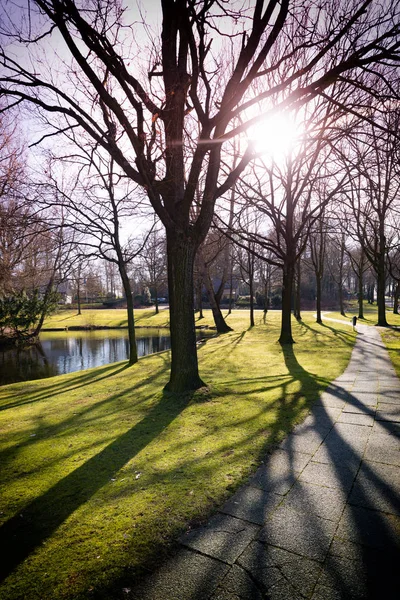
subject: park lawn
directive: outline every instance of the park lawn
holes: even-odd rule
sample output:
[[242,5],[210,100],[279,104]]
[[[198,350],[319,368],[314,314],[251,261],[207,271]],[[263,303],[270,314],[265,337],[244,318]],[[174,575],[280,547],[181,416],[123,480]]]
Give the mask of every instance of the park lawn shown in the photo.
[[[366,325],[376,325],[378,318],[377,304],[371,305],[364,301],[364,318],[360,321]],[[358,305],[356,301],[352,301],[345,310],[346,316],[344,317],[338,312],[325,312],[326,316],[332,318],[348,320],[350,322],[353,316],[358,316]],[[387,308],[386,313],[386,318],[390,326],[400,326],[400,315],[394,314],[392,309]]]
[[396,371],[398,377],[400,377],[400,330],[388,329],[382,331],[382,337],[385,344],[387,348],[392,362]]
[[[84,309],[80,316],[76,310],[61,309],[52,315],[46,318],[43,329],[63,329],[71,327],[127,327],[127,313],[126,309]],[[164,327],[169,325],[169,313],[168,309],[162,309],[157,316],[153,307],[146,309],[135,309],[135,320],[137,326],[156,327]]]
[[235,329],[230,333],[209,339],[199,348],[200,372],[208,387],[186,395],[164,394],[162,389],[168,379],[169,352],[160,353],[141,358],[137,364],[128,369],[125,362],[44,380],[18,383],[0,388],[0,448],[1,456],[0,495],[2,499],[0,539],[6,555],[1,562],[1,571],[11,573],[0,587],[1,600],[77,600],[89,598],[115,599],[122,597],[146,568],[152,568],[167,551],[172,541],[192,524],[201,522],[235,490],[256,468],[266,451],[277,443],[300,421],[328,383],[343,371],[349,359],[355,338],[351,327],[335,323],[317,325],[312,313],[304,313],[302,325],[293,320],[296,345],[283,350],[278,343],[280,312],[269,312],[264,324],[262,313],[257,313],[257,326],[248,328],[248,311],[235,311],[227,320]]

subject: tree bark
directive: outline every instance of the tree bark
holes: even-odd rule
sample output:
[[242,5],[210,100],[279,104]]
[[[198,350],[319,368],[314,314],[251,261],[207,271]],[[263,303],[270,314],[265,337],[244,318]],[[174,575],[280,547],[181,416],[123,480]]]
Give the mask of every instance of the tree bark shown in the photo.
[[320,273],[316,273],[316,306],[317,316],[316,321],[318,324],[322,324],[321,300],[321,281],[322,277]]
[[254,327],[255,323],[254,318],[254,285],[253,270],[252,270],[249,276],[249,281],[250,301],[250,327]]
[[362,267],[360,267],[360,271],[358,275],[358,309],[359,307],[358,318],[360,319],[364,319],[363,307],[364,295],[363,284]]
[[218,333],[227,333],[233,329],[226,323],[221,311],[217,297],[214,291],[213,285],[207,269],[206,265],[204,265],[204,280],[206,287],[213,316],[215,325]]
[[159,314],[159,310],[158,295],[158,291],[157,286],[154,286],[155,292],[155,314]]
[[295,293],[294,298],[295,302],[294,315],[297,320],[301,322],[301,265],[300,258],[299,256],[296,266],[296,276]]
[[171,364],[170,379],[165,388],[166,391],[179,393],[197,389],[205,385],[199,377],[196,341],[194,310],[193,276],[196,245],[191,239],[183,234],[180,235],[174,231],[167,230],[168,283],[169,291],[170,319],[171,349]]
[[400,287],[400,280],[398,280],[396,285],[394,293],[393,312],[395,314],[399,314],[399,307]]
[[385,290],[386,284],[386,277],[384,261],[384,257],[380,261],[379,268],[377,274],[377,295],[378,317],[378,321],[377,325],[387,327],[388,325],[386,318]]
[[293,288],[294,270],[293,265],[289,264],[285,264],[283,269],[282,292],[282,307],[281,330],[279,341],[280,344],[293,344],[294,342],[292,335],[291,316],[292,292]]
[[119,263],[118,266],[127,303],[128,334],[129,342],[129,364],[130,366],[134,364],[138,361],[137,349],[135,331],[134,310],[134,304],[129,279],[125,267],[124,263]]

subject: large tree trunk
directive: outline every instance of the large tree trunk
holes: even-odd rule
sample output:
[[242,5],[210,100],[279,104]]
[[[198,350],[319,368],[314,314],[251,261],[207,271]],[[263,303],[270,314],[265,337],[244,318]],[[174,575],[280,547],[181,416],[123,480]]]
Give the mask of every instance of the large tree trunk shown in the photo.
[[171,367],[170,378],[165,390],[178,393],[197,389],[205,385],[199,377],[194,314],[194,302],[193,281],[194,261],[196,249],[194,242],[182,235],[167,230],[168,283],[169,289],[171,352]]
[[292,335],[291,316],[292,292],[293,286],[294,270],[293,266],[289,264],[284,266],[283,271],[282,294],[282,308],[281,331],[279,342],[281,344],[293,344],[294,342]]
[[129,280],[124,264],[119,264],[119,270],[122,282],[127,304],[128,333],[129,345],[129,365],[135,364],[138,360],[136,340],[135,332],[134,311],[134,304],[130,285]]

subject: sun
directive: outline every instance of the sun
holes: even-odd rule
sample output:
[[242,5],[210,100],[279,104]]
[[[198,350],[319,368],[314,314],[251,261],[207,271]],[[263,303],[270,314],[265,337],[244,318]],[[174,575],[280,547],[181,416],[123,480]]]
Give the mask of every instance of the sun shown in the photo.
[[256,153],[266,157],[270,157],[274,162],[280,162],[288,156],[292,149],[299,135],[298,130],[294,121],[290,116],[282,113],[278,113],[267,118],[252,128],[251,132],[249,132],[249,137]]

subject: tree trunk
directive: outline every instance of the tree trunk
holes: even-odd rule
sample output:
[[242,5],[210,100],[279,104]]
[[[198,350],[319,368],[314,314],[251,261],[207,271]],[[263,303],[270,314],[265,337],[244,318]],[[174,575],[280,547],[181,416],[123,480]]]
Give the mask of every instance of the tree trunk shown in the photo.
[[50,295],[53,290],[54,277],[52,277],[46,287],[46,288],[43,300],[43,309],[38,322],[34,331],[32,335],[33,337],[37,337],[41,330],[46,316],[48,305],[47,303]]
[[135,331],[134,312],[134,304],[128,276],[124,264],[118,263],[119,270],[126,299],[127,305],[128,332],[129,346],[129,365],[133,365],[138,361],[136,341]]
[[268,311],[269,306],[268,297],[268,280],[266,280],[264,284],[264,315],[266,315]]
[[156,285],[155,288],[155,314],[159,314],[159,310],[158,295],[158,290]]
[[384,265],[380,265],[379,271],[377,274],[377,295],[378,317],[378,321],[377,325],[387,327],[388,325],[386,318],[385,292],[386,282],[385,270],[384,269]]
[[344,302],[343,295],[343,283],[344,282],[340,281],[338,287],[339,300],[340,314],[343,316],[345,316]]
[[199,376],[198,365],[194,313],[194,302],[193,281],[194,261],[196,249],[195,245],[191,239],[167,230],[168,283],[169,289],[170,319],[171,349],[171,366],[170,379],[165,388],[168,391],[179,393],[200,388],[205,385]]
[[296,319],[301,322],[301,264],[299,256],[296,266],[296,275],[295,294],[294,298],[295,302],[294,314]]
[[279,342],[281,344],[293,344],[294,342],[292,335],[291,318],[291,314],[292,292],[293,286],[294,270],[292,265],[285,265],[283,269],[282,298],[282,308],[281,331]]
[[226,323],[221,311],[216,295],[214,291],[213,285],[207,269],[206,265],[204,265],[204,281],[206,286],[210,304],[216,328],[218,333],[226,333],[233,330]]
[[[199,274],[196,280],[196,311],[199,312],[199,319],[203,319],[204,317],[203,312],[202,297],[202,293],[203,281]],[[199,268],[199,263],[198,266]]]
[[80,278],[79,280],[80,275],[79,273],[79,276],[77,280],[77,301],[78,311],[78,315],[81,315],[81,299],[80,290]]
[[362,266],[358,275],[358,309],[359,307],[358,318],[360,319],[364,319],[363,307],[364,295],[363,285]]
[[395,314],[399,314],[399,306],[400,286],[400,280],[398,280],[394,292],[393,312]]
[[316,273],[316,306],[317,316],[316,321],[318,324],[322,324],[321,303],[321,284],[322,276],[318,273]]
[[254,300],[253,289],[254,285],[253,278],[253,273],[252,271],[249,275],[249,281],[250,301],[250,327],[254,327],[255,323],[254,318]]
[[233,273],[231,268],[230,279],[230,284],[229,301],[229,305],[228,314],[229,316],[232,312],[233,290]]

